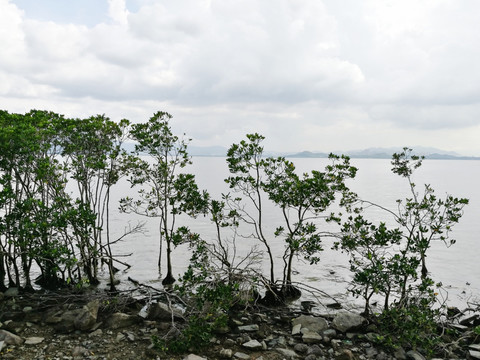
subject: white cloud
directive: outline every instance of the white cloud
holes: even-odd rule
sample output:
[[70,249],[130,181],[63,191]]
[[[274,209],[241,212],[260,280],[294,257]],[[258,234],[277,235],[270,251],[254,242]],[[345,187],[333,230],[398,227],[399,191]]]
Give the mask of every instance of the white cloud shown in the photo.
[[[264,132],[271,146],[327,150],[322,144],[339,148],[358,148],[367,141],[405,145],[407,138],[427,133],[444,134],[447,128],[457,133],[479,131],[476,125],[480,96],[480,49],[478,45],[480,3],[472,0],[381,1],[333,0],[276,1],[186,0],[162,2],[147,0],[137,0],[133,9],[126,0],[109,0],[105,15],[96,14],[96,18],[105,20],[95,25],[33,19],[8,0],[0,0],[0,41],[4,45],[0,59],[0,100],[7,110],[41,107],[78,116],[104,112],[113,117],[129,117],[137,121],[145,120],[156,110],[170,111],[183,129],[202,142],[230,142],[247,132]],[[458,147],[480,150],[473,140]],[[436,140],[435,136],[423,136],[424,142]]]
[[109,8],[108,13],[110,18],[115,22],[122,25],[127,25],[128,21],[128,10],[126,9],[126,5],[125,0],[107,0],[108,2]]

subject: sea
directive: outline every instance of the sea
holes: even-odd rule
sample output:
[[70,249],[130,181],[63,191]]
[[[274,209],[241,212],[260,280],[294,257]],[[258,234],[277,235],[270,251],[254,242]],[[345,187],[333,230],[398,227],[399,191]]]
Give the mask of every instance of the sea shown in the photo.
[[[450,234],[450,238],[457,240],[453,246],[447,246],[442,242],[434,242],[427,254],[427,267],[434,281],[443,285],[435,290],[440,303],[463,308],[480,303],[480,185],[480,160],[424,160],[423,164],[412,176],[416,191],[421,195],[426,183],[432,187],[439,198],[444,198],[447,194],[469,199],[469,204],[465,206],[463,216]],[[165,245],[162,254],[162,272],[158,271],[159,243],[159,219],[118,212],[118,199],[127,196],[135,198],[137,189],[131,187],[127,181],[123,180],[114,189],[111,205],[112,239],[120,237],[131,227],[140,222],[144,223],[143,232],[130,234],[114,245],[114,252],[121,260],[132,265],[129,269],[119,266],[121,270],[117,275],[123,287],[131,285],[127,279],[130,278],[148,285],[161,288],[161,280],[165,273]],[[334,240],[325,237],[323,241],[324,250],[320,255],[320,261],[314,265],[300,258],[295,259],[293,278],[294,282],[305,285],[301,300],[314,301],[323,305],[337,301],[353,308],[361,308],[362,301],[353,297],[349,291],[352,277],[347,254],[331,249]],[[412,196],[407,180],[392,173],[390,159],[352,159],[350,163],[359,169],[356,178],[348,181],[348,186],[362,198],[392,211],[397,211],[397,199],[404,199]],[[193,162],[185,171],[195,174],[199,188],[207,190],[214,198],[220,199],[222,194],[232,193],[224,179],[230,175],[225,157],[193,157]],[[272,233],[281,222],[281,214],[275,206],[268,204],[264,208],[266,232],[270,234],[271,244],[275,257],[277,277],[281,277],[282,257],[284,246],[282,240],[274,237]],[[215,238],[215,228],[208,218],[201,216],[194,219],[183,216],[177,220],[177,226],[186,225],[209,242]],[[187,245],[181,245],[173,250],[173,273],[178,279],[188,266],[191,253]],[[292,160],[299,174],[316,170],[323,171],[329,160],[324,158],[297,158]],[[256,245],[262,251],[262,243],[238,234],[235,239],[236,262]],[[389,225],[396,225],[391,215],[377,207],[366,208],[366,214],[373,223],[385,222]],[[257,266],[267,274],[267,257]],[[227,231],[224,238],[230,241],[235,237]],[[241,226],[239,232],[249,233],[249,229]]]

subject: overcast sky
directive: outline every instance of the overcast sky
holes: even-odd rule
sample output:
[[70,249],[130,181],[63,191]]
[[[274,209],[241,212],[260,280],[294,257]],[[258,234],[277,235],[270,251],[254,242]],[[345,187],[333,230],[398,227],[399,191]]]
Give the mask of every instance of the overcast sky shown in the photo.
[[432,146],[466,155],[480,155],[480,0],[124,0],[0,0],[0,109],[23,113],[35,108],[54,111],[70,117],[84,117],[104,113],[115,121],[125,117],[134,122],[146,121],[156,110],[167,111],[173,115],[172,125],[176,132],[186,132],[197,146],[217,145],[226,146],[243,138],[246,133],[258,132],[267,137],[265,148],[272,151],[331,151],[394,146]]

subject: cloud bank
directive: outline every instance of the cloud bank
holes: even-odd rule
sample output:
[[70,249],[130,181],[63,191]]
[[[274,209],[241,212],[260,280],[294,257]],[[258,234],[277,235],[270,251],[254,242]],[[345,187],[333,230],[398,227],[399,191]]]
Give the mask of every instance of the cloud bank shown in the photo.
[[441,147],[469,155],[480,155],[479,137],[480,49],[478,45],[480,3],[473,0],[460,1],[449,0],[405,1],[307,0],[300,1],[216,0],[141,1],[109,0],[97,8],[91,1],[72,2],[71,6],[91,6],[82,19],[60,14],[58,8],[50,20],[37,12],[28,1],[0,0],[0,40],[3,45],[0,60],[0,100],[4,109],[14,112],[25,112],[32,108],[42,108],[77,117],[103,113],[113,118],[128,118],[134,121],[145,121],[156,110],[168,111],[174,115],[175,128],[192,136],[197,145],[226,145],[239,140],[246,132],[260,132],[266,136],[268,147],[277,151],[351,149],[374,146],[420,145]]

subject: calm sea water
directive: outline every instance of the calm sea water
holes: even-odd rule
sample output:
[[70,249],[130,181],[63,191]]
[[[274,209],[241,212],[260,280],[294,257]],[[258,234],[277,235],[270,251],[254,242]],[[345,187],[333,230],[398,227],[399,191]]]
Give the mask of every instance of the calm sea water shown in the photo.
[[[423,191],[424,184],[430,184],[440,198],[448,193],[457,197],[467,197],[471,203],[465,208],[464,215],[451,234],[457,240],[456,244],[448,248],[442,243],[434,243],[427,257],[427,266],[435,281],[440,281],[444,284],[439,297],[447,299],[449,304],[465,308],[468,302],[480,303],[480,240],[479,230],[480,202],[480,188],[478,184],[480,177],[480,161],[456,160],[426,160],[413,176],[419,192]],[[158,239],[158,219],[116,213],[112,216],[114,233],[120,235],[129,223],[133,225],[138,221],[146,221],[144,233],[131,235],[115,247],[116,254],[132,254],[122,259],[132,265],[131,269],[119,276],[124,279],[128,276],[151,285],[161,286],[161,278],[158,273],[157,262],[159,250]],[[392,210],[396,209],[396,200],[409,195],[408,183],[397,175],[392,174],[390,160],[368,159],[353,159],[351,163],[359,168],[358,176],[348,184],[362,197]],[[348,294],[347,290],[351,276],[349,269],[348,258],[345,254],[330,250],[331,241],[326,240],[320,263],[311,266],[300,260],[296,262],[294,280],[321,290],[330,296],[343,302],[353,300]],[[200,188],[207,189],[214,197],[229,191],[224,179],[229,175],[227,166],[224,158],[194,157],[192,166],[186,170],[195,174]],[[200,218],[193,220],[185,218],[181,220],[206,238],[213,237],[214,230],[208,219]],[[174,250],[174,275],[181,274],[186,269],[190,255],[186,247],[182,246]],[[314,169],[323,170],[328,161],[327,159],[294,159],[298,172],[307,172]],[[116,200],[123,196],[135,196],[135,190],[130,189],[127,183],[122,183],[115,191],[112,208],[116,207]],[[273,232],[279,215],[274,207],[267,207],[266,216],[269,230]],[[370,209],[368,214],[373,221],[391,221],[383,211]],[[274,239],[272,242],[277,262],[281,266],[282,243]],[[250,240],[238,239],[237,245],[240,253],[245,252],[255,243]],[[311,295],[305,294],[306,298],[313,299]]]

